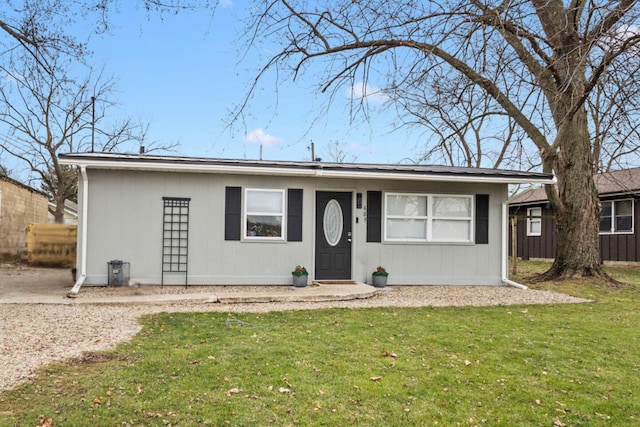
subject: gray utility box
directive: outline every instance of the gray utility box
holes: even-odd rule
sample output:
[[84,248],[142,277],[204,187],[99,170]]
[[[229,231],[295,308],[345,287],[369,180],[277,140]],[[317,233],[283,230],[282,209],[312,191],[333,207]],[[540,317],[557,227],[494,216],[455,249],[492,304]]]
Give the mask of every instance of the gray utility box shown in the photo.
[[108,262],[108,286],[128,286],[130,277],[130,263],[119,260],[113,260]]

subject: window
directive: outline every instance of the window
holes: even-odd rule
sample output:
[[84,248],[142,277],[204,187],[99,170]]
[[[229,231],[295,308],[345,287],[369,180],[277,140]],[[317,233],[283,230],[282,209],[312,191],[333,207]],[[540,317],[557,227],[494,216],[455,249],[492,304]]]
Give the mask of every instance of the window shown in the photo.
[[446,197],[436,196],[432,196],[433,212],[432,232],[434,241],[471,241],[471,235],[472,205],[470,197],[456,197],[450,196]]
[[537,207],[535,208],[527,208],[527,236],[541,236],[542,216],[542,207]]
[[471,196],[433,195],[423,194],[385,193],[385,241],[447,242],[472,242],[472,229],[473,205]]
[[627,200],[607,201],[602,203],[601,207],[600,226],[600,234],[621,233],[633,233],[633,223],[634,205],[633,200],[629,199]]
[[267,240],[284,240],[283,231],[285,228],[285,190],[255,189],[246,189],[245,193],[244,224],[244,234],[246,239]]

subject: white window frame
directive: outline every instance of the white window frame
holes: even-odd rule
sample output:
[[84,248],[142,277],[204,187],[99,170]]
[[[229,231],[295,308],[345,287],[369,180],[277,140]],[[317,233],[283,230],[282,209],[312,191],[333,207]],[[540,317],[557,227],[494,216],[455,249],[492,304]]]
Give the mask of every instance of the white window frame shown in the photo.
[[[542,235],[542,207],[532,207],[527,209],[527,236],[534,237]],[[539,224],[539,230],[541,231],[536,232],[532,231],[532,224]],[[534,213],[535,210],[538,213]]]
[[[611,203],[611,219],[610,228],[608,231],[604,231],[600,230],[599,233],[601,235],[607,235],[618,234],[622,235],[627,234],[634,234],[635,222],[635,204],[634,199],[626,198],[627,199],[606,200],[601,203]],[[631,203],[631,230],[619,231],[615,229],[616,219],[616,204],[620,202],[624,202],[626,201]]]
[[[286,225],[287,216],[286,213],[286,191],[282,189],[248,188],[244,188],[243,218],[242,229],[243,240],[250,241],[285,241]],[[281,220],[281,231],[280,236],[250,236],[250,230],[247,230],[247,220],[250,215],[261,216],[266,216],[279,217]],[[251,192],[272,193],[277,193],[281,194],[281,208],[280,213],[266,212],[257,211],[253,212],[248,211],[248,199]]]
[[[425,243],[473,243],[475,236],[474,230],[475,210],[475,198],[473,195],[461,194],[441,194],[419,193],[393,192],[384,192],[384,199],[383,214],[384,218],[383,222],[384,226],[383,240],[386,242]],[[426,199],[427,206],[427,214],[418,216],[392,215],[388,214],[388,198],[394,196],[408,196],[421,197]],[[433,210],[433,200],[438,197],[441,198],[463,198],[469,200],[470,214],[468,217],[435,217]],[[426,222],[425,232],[426,236],[419,238],[394,238],[388,236],[388,221],[394,219],[404,219],[422,221]],[[435,239],[433,236],[433,224],[434,220],[460,221],[468,223],[469,229],[469,234],[468,239]]]

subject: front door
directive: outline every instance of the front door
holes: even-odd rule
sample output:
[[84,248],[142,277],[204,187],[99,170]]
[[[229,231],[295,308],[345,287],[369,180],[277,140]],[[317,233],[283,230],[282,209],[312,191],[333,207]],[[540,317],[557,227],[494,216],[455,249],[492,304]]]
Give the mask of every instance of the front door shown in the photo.
[[316,231],[315,280],[351,280],[352,206],[352,192],[322,192],[318,191],[316,195]]

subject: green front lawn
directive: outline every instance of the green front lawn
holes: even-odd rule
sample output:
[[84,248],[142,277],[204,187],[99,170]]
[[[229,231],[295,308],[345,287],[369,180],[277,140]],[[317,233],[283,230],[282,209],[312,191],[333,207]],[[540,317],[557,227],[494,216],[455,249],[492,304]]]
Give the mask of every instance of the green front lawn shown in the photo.
[[[585,426],[640,425],[640,270],[619,269],[611,274],[622,274],[633,285],[616,287],[582,281],[571,284],[544,284],[550,288],[599,300],[589,304],[466,308],[403,308],[341,309],[233,315],[215,313],[167,314],[144,317],[144,330],[130,342],[119,346],[115,352],[88,355],[84,360],[48,366],[35,381],[0,395],[0,426],[38,426],[40,416],[53,419],[53,426],[163,426],[230,425],[235,426],[290,425],[453,426],[496,425]],[[519,264],[528,272],[537,267],[534,263]]]

